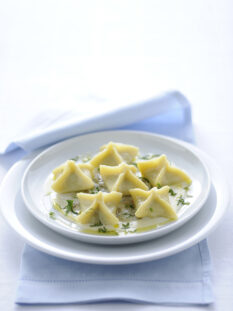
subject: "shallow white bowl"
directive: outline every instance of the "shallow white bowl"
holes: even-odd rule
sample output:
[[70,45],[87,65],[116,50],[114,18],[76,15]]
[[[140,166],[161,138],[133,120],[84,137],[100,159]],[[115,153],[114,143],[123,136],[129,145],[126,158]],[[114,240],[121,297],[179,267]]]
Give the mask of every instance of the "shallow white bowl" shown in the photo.
[[[190,149],[184,142],[164,136],[152,134],[144,132],[130,131],[105,131],[76,137],[57,144],[47,149],[38,155],[29,165],[26,170],[22,179],[21,190],[23,199],[28,209],[37,219],[50,228],[64,235],[74,239],[91,243],[104,244],[126,244],[140,242],[160,237],[178,228],[184,224],[197,214],[207,199],[210,189],[210,179],[207,167],[194,149]],[[44,190],[44,182],[53,169],[67,160],[76,156],[89,153],[94,154],[98,151],[100,146],[110,141],[119,142],[139,146],[141,154],[152,153],[161,154],[163,153],[167,155],[168,159],[187,172],[198,187],[199,191],[196,194],[192,203],[179,218],[175,221],[156,229],[140,233],[128,234],[124,236],[112,236],[96,235],[79,232],[74,228],[56,222],[48,216],[48,209],[43,202]]]

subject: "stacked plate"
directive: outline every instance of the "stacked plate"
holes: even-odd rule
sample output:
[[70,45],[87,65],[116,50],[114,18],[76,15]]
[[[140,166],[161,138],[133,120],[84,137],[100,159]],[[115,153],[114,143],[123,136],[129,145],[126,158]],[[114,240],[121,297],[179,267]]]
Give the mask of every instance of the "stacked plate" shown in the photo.
[[[40,250],[52,255],[75,261],[99,264],[122,264],[142,262],[162,258],[179,252],[195,244],[206,237],[214,229],[221,219],[228,204],[229,194],[225,179],[221,171],[210,158],[197,148],[187,143],[163,136],[133,131],[109,131],[80,136],[55,145],[43,151],[37,152],[17,163],[10,169],[3,182],[0,191],[0,201],[3,215],[5,219],[15,231],[25,239],[27,243]],[[193,202],[177,220],[160,228],[145,232],[120,236],[110,236],[94,235],[78,232],[74,228],[70,228],[54,221],[48,215],[45,211],[41,198],[44,193],[43,185],[50,172],[57,166],[78,154],[95,153],[100,145],[104,145],[110,141],[119,142],[138,146],[143,154],[154,152],[166,154],[170,160],[189,174],[198,186],[199,190],[195,195]]]

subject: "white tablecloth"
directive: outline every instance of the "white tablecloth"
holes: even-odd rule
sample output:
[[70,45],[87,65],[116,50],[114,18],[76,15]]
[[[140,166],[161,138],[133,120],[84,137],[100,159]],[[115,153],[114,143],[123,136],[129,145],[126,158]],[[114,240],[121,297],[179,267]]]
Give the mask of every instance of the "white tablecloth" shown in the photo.
[[[194,1],[81,1],[10,1],[0,3],[0,43],[1,47],[0,62],[0,139],[4,139],[4,128],[10,124],[13,129],[25,113],[35,113],[46,107],[71,108],[83,101],[87,101],[86,110],[104,109],[108,99],[134,98],[155,94],[162,90],[171,88],[181,90],[193,104],[193,115],[197,141],[197,145],[214,158],[221,166],[228,178],[232,189],[233,156],[233,132],[232,117],[233,113],[232,94],[233,76],[232,1],[203,0]],[[0,218],[0,310],[85,310],[165,310],[233,310],[233,210],[230,206],[224,219],[218,228],[210,235],[208,240],[213,261],[214,274],[213,278],[216,303],[208,307],[179,307],[121,304],[102,304],[98,305],[17,307],[13,304],[23,242]],[[6,172],[6,163],[12,155],[0,156],[0,181]]]

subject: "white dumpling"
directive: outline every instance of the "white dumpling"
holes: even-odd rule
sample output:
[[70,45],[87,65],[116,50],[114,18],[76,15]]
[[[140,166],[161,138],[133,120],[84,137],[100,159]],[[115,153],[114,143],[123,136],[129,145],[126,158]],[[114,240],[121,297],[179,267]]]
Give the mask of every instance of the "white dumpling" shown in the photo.
[[126,162],[132,162],[138,154],[139,150],[138,148],[132,145],[125,144],[121,143],[115,143],[111,142],[106,145],[101,146],[100,149],[101,151],[106,149],[110,145],[112,145],[116,149],[119,154],[123,159]]
[[77,222],[83,224],[93,224],[100,221],[103,225],[110,225],[114,226],[118,225],[119,221],[116,215],[116,210],[119,203],[122,197],[122,194],[117,192],[103,193],[101,191],[96,194],[78,193],[77,196],[79,200],[81,211],[81,213],[76,219]]
[[141,181],[135,174],[137,170],[138,169],[134,166],[123,163],[117,166],[112,166],[100,165],[100,174],[106,186],[109,191],[117,191],[122,193],[126,195],[129,194],[129,190],[134,188],[138,188],[146,190],[148,189],[144,182]]
[[161,155],[160,157],[150,160],[138,162],[137,165],[143,177],[147,178],[152,185],[153,186],[159,185],[164,186],[164,185],[181,184],[185,184],[189,185],[192,182],[190,178],[185,172],[178,168],[170,165],[165,155]]
[[92,181],[92,177],[91,173],[92,167],[88,164],[76,164],[74,161],[70,160],[69,161],[53,170],[53,181],[52,186],[51,186],[54,191],[58,193],[66,193],[86,190],[90,189],[94,187],[94,182]]
[[148,217],[152,218],[159,217],[164,217],[173,220],[177,220],[177,215],[170,203],[169,196],[169,187],[165,186],[160,189],[153,188],[149,191],[144,191],[140,189],[133,189],[129,191],[133,199],[136,209],[135,216],[139,218]]

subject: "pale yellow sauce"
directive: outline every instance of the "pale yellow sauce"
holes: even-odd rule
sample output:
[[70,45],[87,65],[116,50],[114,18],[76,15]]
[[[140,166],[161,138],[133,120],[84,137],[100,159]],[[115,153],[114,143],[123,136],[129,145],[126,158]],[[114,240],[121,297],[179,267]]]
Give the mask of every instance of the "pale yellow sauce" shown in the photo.
[[[47,179],[44,186],[44,193],[43,204],[47,213],[49,214],[52,219],[61,225],[83,233],[98,235],[118,235],[133,234],[153,230],[166,225],[173,221],[163,217],[158,217],[154,218],[146,217],[139,219],[134,216],[136,210],[133,206],[133,202],[131,196],[124,196],[117,209],[117,216],[120,220],[118,226],[114,227],[108,225],[100,226],[94,226],[89,224],[85,225],[76,222],[77,215],[71,212],[66,213],[67,200],[72,200],[74,205],[75,212],[80,213],[80,208],[76,193],[58,194],[51,189],[52,179],[53,174],[50,174]],[[200,186],[198,181],[193,180],[192,184],[188,189],[188,190],[180,186],[173,186],[169,187],[177,194],[174,196],[169,194],[170,203],[176,212],[179,218],[190,206],[196,196],[200,191]],[[99,191],[108,192],[97,170],[96,169],[94,178],[95,186]],[[178,200],[181,194],[184,199],[184,201],[190,203],[186,205],[178,204]],[[92,194],[93,190],[85,192]],[[140,173],[138,170],[137,174],[140,178]],[[102,228],[105,232],[101,232]]]

